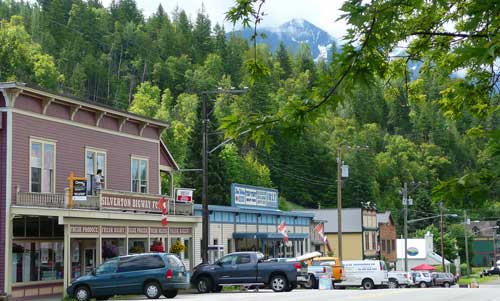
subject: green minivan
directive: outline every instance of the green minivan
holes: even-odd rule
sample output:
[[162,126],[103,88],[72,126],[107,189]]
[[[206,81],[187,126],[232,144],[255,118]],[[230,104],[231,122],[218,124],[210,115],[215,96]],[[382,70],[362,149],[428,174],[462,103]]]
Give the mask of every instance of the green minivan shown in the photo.
[[150,299],[158,299],[162,294],[167,298],[174,298],[177,294],[179,289],[185,289],[189,287],[189,276],[183,263],[176,255],[165,253],[146,253],[112,258],[108,260],[91,273],[85,276],[80,277],[73,281],[66,291],[70,297],[75,298],[79,301],[87,301],[93,298],[100,300],[106,300],[111,297],[117,295],[132,295],[143,294]]

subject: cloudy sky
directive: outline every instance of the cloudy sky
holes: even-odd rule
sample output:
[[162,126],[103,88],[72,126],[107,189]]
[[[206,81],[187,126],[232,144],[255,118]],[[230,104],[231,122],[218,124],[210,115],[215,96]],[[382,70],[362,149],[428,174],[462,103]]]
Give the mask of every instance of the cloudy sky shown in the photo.
[[[342,0],[267,0],[264,6],[264,10],[268,15],[264,17],[263,26],[277,26],[293,18],[301,18],[305,19],[328,32],[333,36],[340,39],[345,33],[346,24],[335,20],[341,15],[340,8],[343,2]],[[224,14],[234,2],[233,0],[136,0],[140,9],[142,9],[145,15],[148,16],[155,12],[160,2],[166,11],[170,12],[177,6],[185,10],[188,14],[194,20],[198,11],[204,3],[207,12],[214,24],[217,22],[224,23]],[[230,30],[233,26],[229,23],[225,22],[226,30]],[[108,6],[111,0],[103,0],[103,5]]]

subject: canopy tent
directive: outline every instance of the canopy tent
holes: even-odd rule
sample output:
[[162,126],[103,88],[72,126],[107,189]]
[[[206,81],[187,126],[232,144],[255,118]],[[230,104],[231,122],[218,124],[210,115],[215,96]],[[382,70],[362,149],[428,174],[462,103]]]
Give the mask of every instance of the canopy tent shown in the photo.
[[416,271],[434,271],[437,269],[434,267],[426,264],[422,264],[420,265],[419,265],[411,269],[411,270]]

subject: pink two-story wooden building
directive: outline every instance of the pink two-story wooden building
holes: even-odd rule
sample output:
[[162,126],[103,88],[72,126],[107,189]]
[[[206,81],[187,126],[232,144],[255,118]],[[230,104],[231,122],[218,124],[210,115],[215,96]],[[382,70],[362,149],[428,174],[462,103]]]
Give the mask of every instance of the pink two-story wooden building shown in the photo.
[[[109,257],[147,251],[161,247],[166,250],[179,239],[187,248],[181,256],[188,267],[193,264],[201,236],[197,226],[201,218],[193,215],[192,204],[176,204],[168,197],[168,226],[162,226],[160,210],[157,205],[162,195],[172,196],[173,187],[161,187],[161,176],[169,176],[179,168],[160,137],[167,124],[69,96],[54,93],[22,83],[0,83],[0,240],[5,243],[0,244],[0,298],[25,299],[37,300],[42,296],[63,295],[64,289],[74,278],[90,271]],[[86,178],[86,192],[83,198],[70,200],[69,179],[71,172],[76,177]],[[101,189],[97,189],[94,179],[99,169],[104,179]]]

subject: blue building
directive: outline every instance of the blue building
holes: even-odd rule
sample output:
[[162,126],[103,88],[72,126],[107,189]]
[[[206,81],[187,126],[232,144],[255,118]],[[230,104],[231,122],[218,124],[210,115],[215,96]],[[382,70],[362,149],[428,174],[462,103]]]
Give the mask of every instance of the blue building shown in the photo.
[[[259,251],[268,256],[275,257],[292,257],[311,251],[311,237],[314,237],[313,223],[314,213],[287,211],[278,210],[277,192],[276,190],[237,184],[232,185],[232,206],[209,205],[209,218],[210,222],[209,231],[209,245],[218,246],[223,249],[224,254],[239,251]],[[284,244],[283,235],[278,232],[278,226],[285,221],[288,238],[288,243]],[[202,216],[202,204],[194,204],[194,215]],[[201,236],[200,239],[194,242],[195,248],[199,249],[201,245]],[[195,259],[196,263],[201,262],[201,256]],[[201,223],[196,231],[201,234]]]

